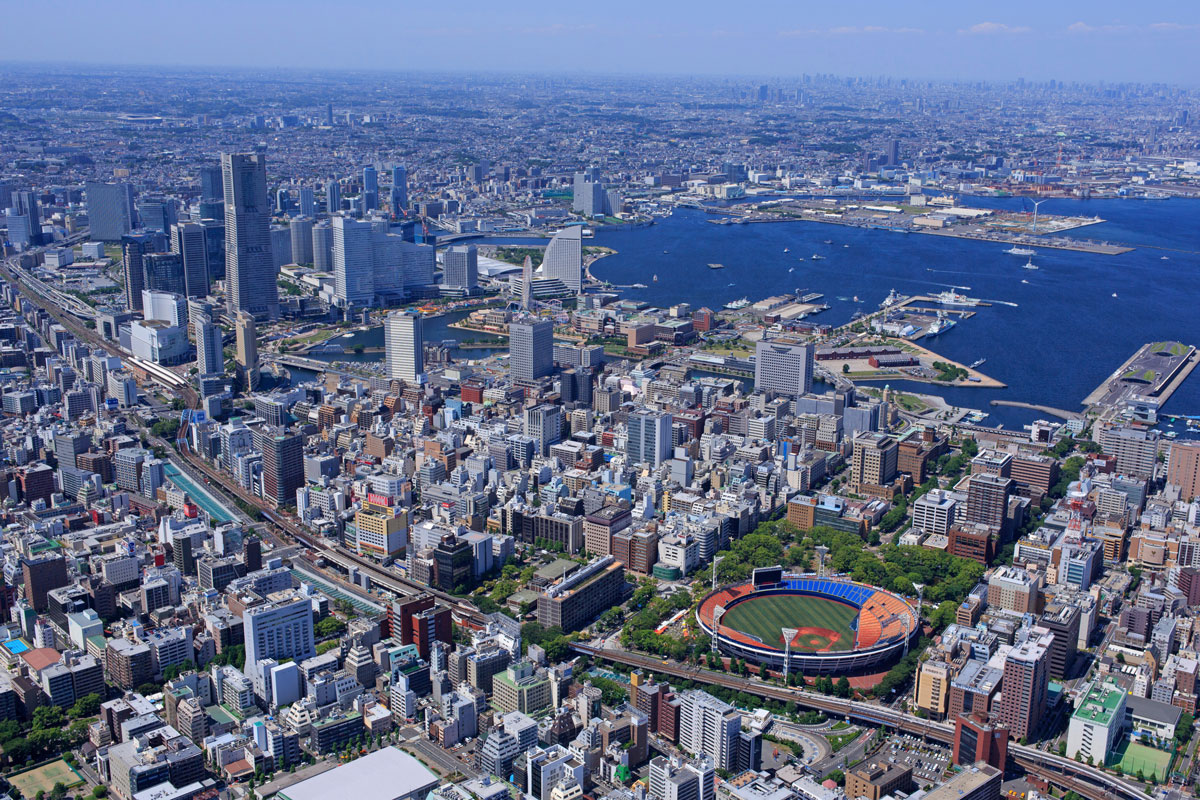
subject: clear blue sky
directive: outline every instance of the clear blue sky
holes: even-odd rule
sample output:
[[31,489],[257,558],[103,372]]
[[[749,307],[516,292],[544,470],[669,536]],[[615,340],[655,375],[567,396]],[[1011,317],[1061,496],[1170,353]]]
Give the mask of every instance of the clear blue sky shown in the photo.
[[787,76],[813,72],[946,79],[1049,79],[1096,81],[1158,81],[1188,85],[1200,81],[1200,2],[1193,0],[1134,2],[1059,0],[992,2],[928,0],[727,0],[606,0],[600,3],[534,0],[447,0],[441,3],[374,0],[196,0],[60,0],[4,3],[0,33],[0,60],[32,62],[64,61],[153,65],[579,72],[747,74]]

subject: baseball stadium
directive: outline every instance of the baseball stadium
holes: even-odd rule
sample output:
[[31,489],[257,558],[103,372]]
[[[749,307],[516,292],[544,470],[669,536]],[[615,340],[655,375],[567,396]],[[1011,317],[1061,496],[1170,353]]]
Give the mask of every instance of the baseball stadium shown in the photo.
[[[751,580],[721,588],[705,597],[696,611],[699,625],[705,632],[716,637],[721,652],[778,670],[788,669],[808,675],[868,672],[888,665],[902,655],[909,638],[918,634],[917,612],[907,601],[890,592],[843,578],[785,574],[781,567],[756,569]],[[791,636],[790,645],[785,639],[785,630]]]

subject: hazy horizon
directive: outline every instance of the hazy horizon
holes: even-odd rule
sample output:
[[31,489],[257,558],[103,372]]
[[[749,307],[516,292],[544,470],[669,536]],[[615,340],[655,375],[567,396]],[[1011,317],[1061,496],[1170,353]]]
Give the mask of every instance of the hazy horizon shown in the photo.
[[[39,35],[7,37],[3,62],[25,65],[222,69],[291,69],[323,71],[452,72],[512,74],[770,76],[786,78],[815,73],[935,81],[1029,81],[1194,83],[1200,60],[1193,42],[1200,31],[1200,5],[1175,1],[1154,3],[1139,19],[1125,2],[1038,4],[1022,0],[1000,8],[939,1],[917,4],[862,2],[833,7],[762,0],[733,6],[669,1],[652,4],[613,0],[602,13],[535,0],[511,9],[469,0],[448,11],[422,6],[406,8],[371,0],[345,7],[308,0],[244,2],[212,0],[200,7],[133,1],[101,5],[65,0],[55,6],[50,30],[45,6],[18,4],[5,8],[6,29],[36,31]],[[57,59],[56,40],[73,43]]]

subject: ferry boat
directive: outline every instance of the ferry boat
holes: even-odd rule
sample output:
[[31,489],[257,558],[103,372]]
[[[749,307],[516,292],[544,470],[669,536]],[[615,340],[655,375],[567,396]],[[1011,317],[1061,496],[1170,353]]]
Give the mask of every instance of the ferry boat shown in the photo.
[[724,305],[724,308],[730,310],[739,310],[750,305],[750,301],[745,296],[743,298],[729,302]]
[[1033,248],[1025,248],[1013,245],[1013,247],[1004,251],[1007,254],[1022,256],[1031,256],[1037,253]]
[[714,270],[723,269],[726,267],[721,263],[709,263],[707,267]]
[[934,296],[935,300],[943,305],[949,306],[966,307],[976,307],[982,301],[977,298],[972,298],[962,295],[951,289],[942,292]]

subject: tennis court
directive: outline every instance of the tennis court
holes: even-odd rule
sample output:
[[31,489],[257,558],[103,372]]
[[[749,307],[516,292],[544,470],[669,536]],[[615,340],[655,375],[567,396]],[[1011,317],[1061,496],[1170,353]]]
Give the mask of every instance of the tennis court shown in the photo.
[[56,783],[61,783],[68,788],[76,786],[84,782],[83,778],[63,760],[60,759],[27,771],[8,776],[10,783],[19,790],[25,798],[34,798],[40,790],[48,793],[53,789]]
[[1160,782],[1165,780],[1171,759],[1171,754],[1136,742],[1127,742],[1115,751],[1115,758],[1111,761],[1114,766],[1119,763],[1125,775],[1136,776],[1140,770],[1147,781],[1153,776]]

